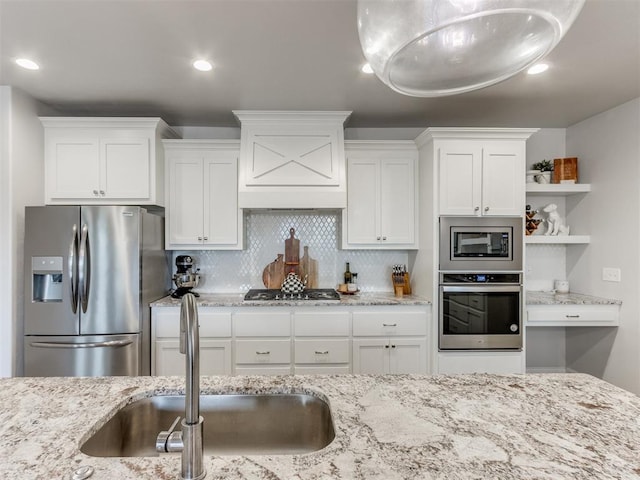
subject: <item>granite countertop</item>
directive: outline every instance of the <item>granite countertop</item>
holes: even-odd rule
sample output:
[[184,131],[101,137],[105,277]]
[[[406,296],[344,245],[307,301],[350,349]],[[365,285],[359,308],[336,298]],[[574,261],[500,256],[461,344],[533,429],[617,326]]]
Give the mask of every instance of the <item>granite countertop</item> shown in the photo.
[[[342,306],[370,306],[393,305],[431,305],[431,301],[424,298],[412,295],[406,295],[402,297],[395,297],[392,292],[363,292],[352,295],[340,295],[340,301],[312,300],[287,300],[265,301],[244,301],[244,294],[233,294],[201,293],[197,300],[198,306],[207,307],[259,307],[282,306],[325,306],[329,307]],[[151,303],[151,307],[179,307],[182,300],[167,296]]]
[[558,294],[553,291],[526,291],[526,304],[529,305],[621,305],[621,300],[610,299],[576,293]]
[[[320,451],[300,455],[204,456],[207,479],[287,479],[309,480],[332,479],[531,479],[535,478],[610,479],[640,478],[640,397],[585,374],[555,374],[497,375],[476,374],[443,376],[365,376],[201,377],[202,393],[231,392],[316,392],[329,400],[337,434],[332,443]],[[112,458],[89,457],[78,450],[81,444],[118,409],[132,400],[151,395],[179,393],[185,381],[179,377],[106,377],[98,378],[12,378],[0,380],[0,478],[69,479],[76,468],[88,465],[96,470],[90,480],[135,479],[164,480],[179,478],[180,454],[168,454],[160,457]]]

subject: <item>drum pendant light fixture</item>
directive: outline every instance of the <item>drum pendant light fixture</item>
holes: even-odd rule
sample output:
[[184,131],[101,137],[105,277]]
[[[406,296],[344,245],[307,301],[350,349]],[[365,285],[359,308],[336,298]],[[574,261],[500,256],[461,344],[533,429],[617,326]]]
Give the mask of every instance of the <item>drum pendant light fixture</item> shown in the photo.
[[436,97],[462,93],[486,87],[507,79],[527,68],[545,56],[556,46],[582,9],[585,0],[357,0],[358,32],[364,55],[378,77],[393,90],[406,95],[420,97]]

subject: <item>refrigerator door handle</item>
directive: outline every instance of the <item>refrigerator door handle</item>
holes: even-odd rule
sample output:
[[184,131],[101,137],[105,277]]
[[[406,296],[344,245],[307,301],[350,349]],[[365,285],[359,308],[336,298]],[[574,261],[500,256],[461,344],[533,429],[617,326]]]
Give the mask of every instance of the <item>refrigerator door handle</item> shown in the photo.
[[133,340],[112,340],[108,341],[100,342],[76,343],[56,342],[32,342],[29,344],[33,347],[48,348],[70,348],[74,349],[87,348],[110,347],[122,347],[127,346],[133,343]]
[[90,256],[88,232],[88,228],[87,224],[83,224],[82,229],[78,260],[78,268],[79,272],[78,276],[79,284],[79,296],[82,309],[82,313],[86,313],[88,305],[88,300],[90,288]]
[[78,249],[78,238],[77,225],[74,223],[72,230],[72,237],[69,250],[68,265],[70,284],[71,307],[74,314],[77,313],[78,301],[78,280],[77,275],[78,267],[77,263]]

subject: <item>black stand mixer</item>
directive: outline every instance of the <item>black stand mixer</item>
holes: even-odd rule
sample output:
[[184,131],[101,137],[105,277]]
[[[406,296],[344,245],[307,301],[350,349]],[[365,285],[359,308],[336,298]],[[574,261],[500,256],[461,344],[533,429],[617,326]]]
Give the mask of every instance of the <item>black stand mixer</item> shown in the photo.
[[193,270],[194,261],[192,257],[188,255],[181,255],[176,257],[176,262],[177,271],[173,276],[173,280],[177,288],[171,295],[174,298],[180,298],[187,293],[191,293],[198,298],[199,294],[195,292],[190,292],[193,288],[197,287],[200,277],[198,273],[199,269]]

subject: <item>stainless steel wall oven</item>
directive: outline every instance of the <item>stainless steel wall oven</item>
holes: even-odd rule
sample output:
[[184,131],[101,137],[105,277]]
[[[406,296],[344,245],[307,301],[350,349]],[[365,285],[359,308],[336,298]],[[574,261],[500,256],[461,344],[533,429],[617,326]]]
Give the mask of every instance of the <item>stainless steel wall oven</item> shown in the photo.
[[512,273],[440,273],[439,300],[440,309],[439,318],[439,350],[490,349],[520,350],[522,346],[522,272]]

